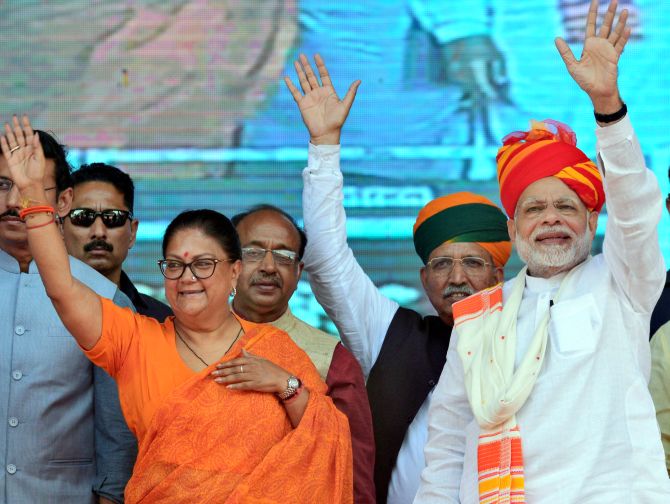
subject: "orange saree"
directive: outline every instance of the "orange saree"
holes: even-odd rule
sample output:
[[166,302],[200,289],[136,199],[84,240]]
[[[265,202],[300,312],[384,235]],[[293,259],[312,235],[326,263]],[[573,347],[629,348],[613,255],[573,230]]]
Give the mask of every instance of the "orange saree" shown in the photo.
[[[103,337],[98,346],[85,353],[108,370],[117,380],[125,413],[156,408],[143,427],[134,429],[139,435],[139,454],[125,494],[125,503],[244,503],[273,504],[353,503],[351,439],[347,420],[326,395],[326,387],[306,354],[295,345],[286,333],[269,325],[257,325],[247,332],[222,361],[240,356],[241,348],[272,361],[300,378],[310,392],[308,404],[299,425],[293,429],[283,406],[273,394],[230,390],[214,381],[210,375],[215,365],[178,381],[164,394],[155,395],[159,388],[147,384],[147,377],[156,377],[161,370],[165,379],[178,373],[177,363],[159,357],[162,346],[174,348],[174,334],[170,318],[161,325],[104,303]],[[120,335],[134,322],[135,329],[132,337]]]

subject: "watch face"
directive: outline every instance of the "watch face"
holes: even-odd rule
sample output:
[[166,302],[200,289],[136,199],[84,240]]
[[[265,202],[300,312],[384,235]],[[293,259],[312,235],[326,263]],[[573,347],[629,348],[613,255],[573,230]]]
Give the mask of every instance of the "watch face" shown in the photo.
[[288,387],[289,387],[295,390],[296,389],[298,389],[300,385],[300,382],[298,378],[292,376],[288,379],[287,383]]

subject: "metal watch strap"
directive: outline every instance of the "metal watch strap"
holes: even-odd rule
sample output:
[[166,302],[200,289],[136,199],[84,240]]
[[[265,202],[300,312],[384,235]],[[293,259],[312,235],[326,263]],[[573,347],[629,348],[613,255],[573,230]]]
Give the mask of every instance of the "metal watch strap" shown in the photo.
[[285,401],[289,399],[294,396],[302,384],[298,378],[294,376],[290,376],[287,380],[287,387],[285,391],[276,395],[281,401]]

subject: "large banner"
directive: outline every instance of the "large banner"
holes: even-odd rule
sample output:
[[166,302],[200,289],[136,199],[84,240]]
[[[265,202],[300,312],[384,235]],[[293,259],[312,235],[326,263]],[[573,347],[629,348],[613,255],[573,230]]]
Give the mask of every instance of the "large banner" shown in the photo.
[[[431,309],[422,294],[418,273],[420,262],[413,250],[410,231],[417,212],[426,201],[451,191],[472,190],[498,201],[494,156],[501,137],[511,131],[526,128],[530,119],[552,118],[568,123],[576,131],[580,147],[593,156],[595,148],[594,123],[589,102],[570,79],[554,46],[554,36],[565,37],[579,53],[589,0],[369,0],[349,3],[338,0],[92,0],[86,1],[0,0],[0,97],[0,116],[28,112],[38,127],[50,130],[69,147],[73,165],[102,160],[128,171],[137,184],[136,213],[140,220],[139,239],[126,264],[129,274],[149,292],[162,297],[162,278],[156,266],[161,236],[168,221],[183,209],[209,207],[231,215],[259,203],[276,204],[301,219],[301,171],[305,165],[308,136],[292,99],[281,81],[283,75],[293,76],[293,61],[299,53],[321,53],[341,95],[355,78],[363,81],[342,137],[349,241],[360,263],[386,294],[425,313]],[[670,113],[669,23],[670,3],[664,0],[620,0],[630,10],[633,35],[622,58],[620,85],[650,165],[667,193],[670,140],[665,124]],[[305,281],[294,298],[292,308],[304,319],[325,327],[327,323]],[[665,219],[660,231],[664,250],[670,250],[670,228]],[[507,275],[514,274],[520,263],[514,258]]]

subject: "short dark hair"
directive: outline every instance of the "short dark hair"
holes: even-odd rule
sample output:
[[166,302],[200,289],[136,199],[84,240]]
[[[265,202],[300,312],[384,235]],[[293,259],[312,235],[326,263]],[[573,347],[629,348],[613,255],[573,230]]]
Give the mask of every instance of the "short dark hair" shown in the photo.
[[196,229],[202,231],[204,234],[218,242],[227,255],[229,259],[236,260],[241,259],[241,247],[239,238],[236,229],[228,218],[224,215],[216,211],[208,209],[200,209],[196,210],[188,210],[181,213],[171,221],[166,230],[163,238],[162,247],[163,256],[165,257],[166,250],[171,240],[177,232],[186,229]]
[[42,130],[33,130],[38,134],[43,151],[46,159],[55,161],[55,177],[57,192],[59,194],[66,189],[72,187],[72,181],[71,176],[72,168],[67,159],[67,150],[66,146],[59,143],[52,132],[48,133]]
[[289,221],[298,233],[300,240],[300,244],[298,254],[299,259],[302,259],[307,245],[307,236],[303,229],[298,225],[296,220],[289,214],[280,208],[269,204],[260,204],[252,207],[246,211],[236,214],[231,220],[236,229],[242,221],[249,216],[262,211],[268,211],[278,213]]
[[123,195],[124,203],[130,212],[134,212],[134,184],[130,176],[118,168],[114,166],[102,163],[83,164],[80,168],[72,173],[72,183],[73,187],[86,182],[96,181],[110,183],[118,191]]

